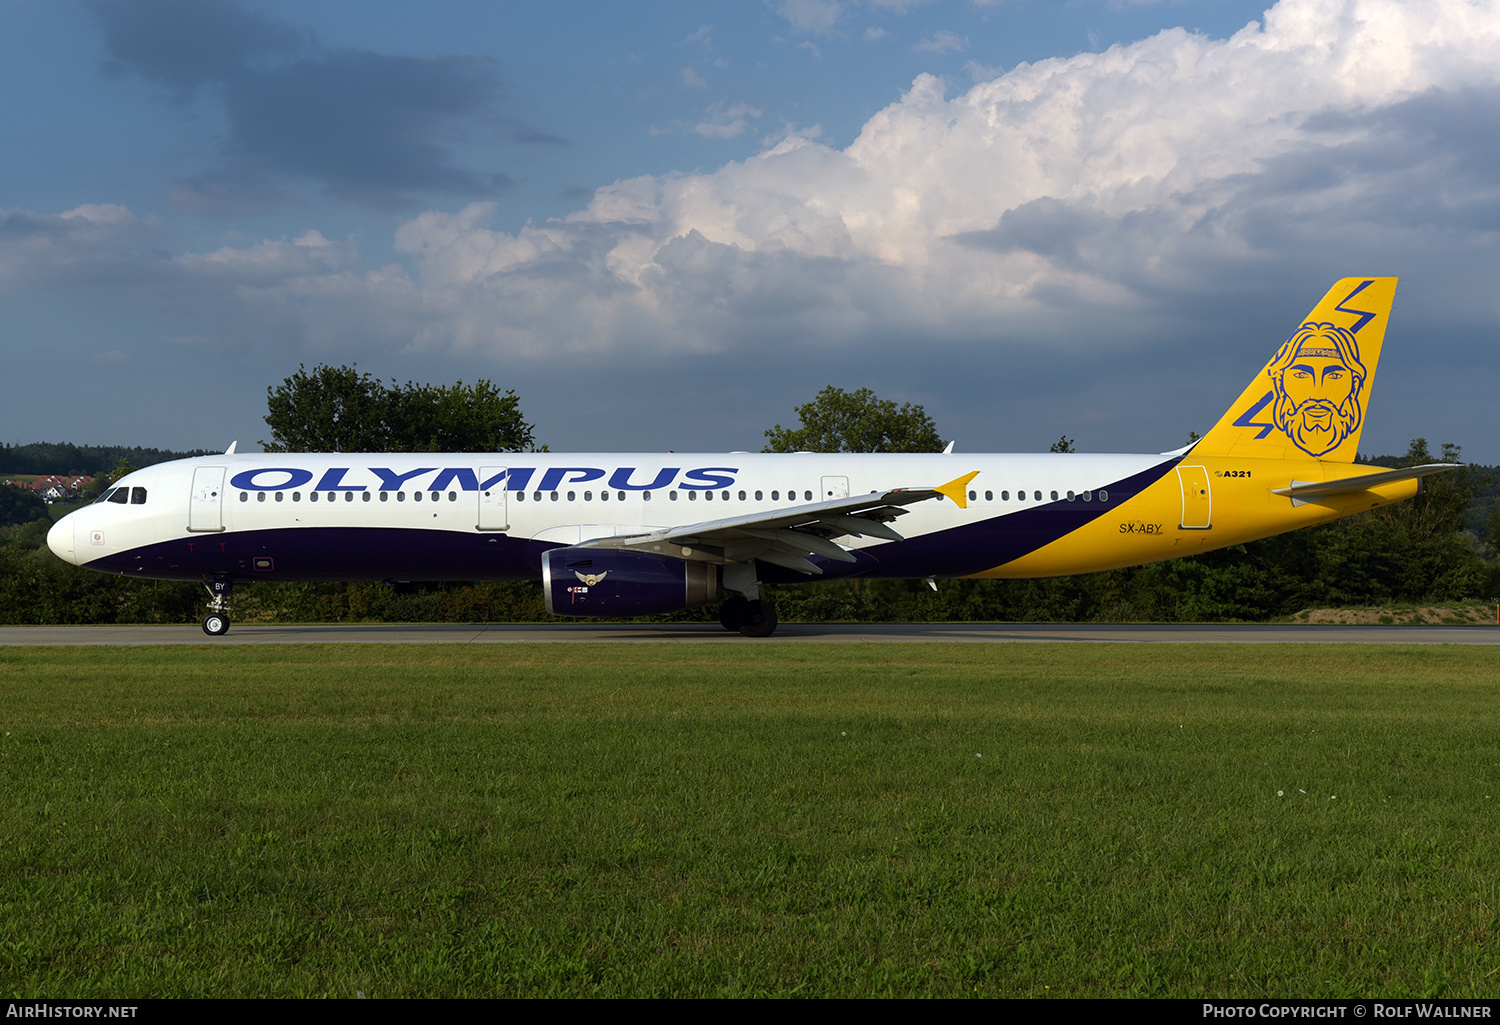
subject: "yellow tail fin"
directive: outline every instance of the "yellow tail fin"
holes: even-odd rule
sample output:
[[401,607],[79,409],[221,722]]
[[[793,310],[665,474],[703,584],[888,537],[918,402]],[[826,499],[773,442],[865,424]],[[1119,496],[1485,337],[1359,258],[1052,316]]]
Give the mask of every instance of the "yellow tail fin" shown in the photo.
[[1353,463],[1397,283],[1395,277],[1345,278],[1336,283],[1218,422],[1194,447],[1194,454],[1204,455],[1294,459],[1310,458]]

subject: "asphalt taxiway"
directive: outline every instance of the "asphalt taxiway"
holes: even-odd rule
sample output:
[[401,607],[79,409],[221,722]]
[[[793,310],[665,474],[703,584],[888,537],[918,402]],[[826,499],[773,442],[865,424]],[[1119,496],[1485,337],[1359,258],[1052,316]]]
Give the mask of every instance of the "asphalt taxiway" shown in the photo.
[[364,624],[274,625],[234,624],[227,635],[209,639],[197,625],[0,626],[0,645],[183,645],[396,643],[481,644],[528,643],[640,643],[647,642],[724,644],[805,643],[1041,643],[1072,642],[1197,644],[1201,643],[1428,644],[1500,645],[1500,626],[1305,625],[1017,624],[782,624],[771,639],[751,639],[710,624],[519,624],[439,625]]

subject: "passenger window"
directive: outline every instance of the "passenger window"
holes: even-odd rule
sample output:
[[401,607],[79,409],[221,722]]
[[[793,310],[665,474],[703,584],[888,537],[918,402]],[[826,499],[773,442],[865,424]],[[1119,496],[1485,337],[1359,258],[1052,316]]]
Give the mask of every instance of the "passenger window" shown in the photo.
[[1107,491],[1101,489],[1099,493],[1099,500],[1102,502],[1108,502],[1108,495]]
[[567,499],[570,503],[576,501],[576,492],[570,491],[567,494]]
[[[240,492],[239,497],[240,502],[248,502],[248,493],[244,492]],[[106,496],[102,496],[98,501],[103,501],[104,497],[108,497],[106,492]]]
[[977,494],[975,490],[970,490],[968,494],[969,501],[975,501],[977,498]]
[[584,494],[584,501],[592,501],[592,495],[591,491],[585,491]]
[[265,492],[257,492],[257,502],[265,502]]
[[988,490],[984,492],[985,496],[985,501],[993,501],[993,493]]
[[525,492],[523,491],[517,493],[516,499],[519,503],[525,500]]
[[310,501],[315,503],[319,501],[319,492],[315,491],[310,492],[309,499]]
[[353,502],[354,498],[354,492],[344,492],[344,498],[347,503]]
[[738,494],[738,498],[741,502],[746,500],[746,492],[741,490]]
[[1042,500],[1042,492],[1038,490],[1034,492],[1034,498],[1037,502]]
[[763,491],[757,490],[754,494],[755,500],[758,502],[763,500]]
[[805,496],[804,500],[810,502],[812,499],[812,492],[809,490],[805,492]]
[[550,500],[556,503],[559,499],[559,493],[556,491],[552,491],[550,494]]
[[626,500],[626,492],[620,491],[617,496],[617,500],[622,501]]
[[1092,499],[1092,493],[1088,491],[1083,492],[1081,497],[1084,502],[1090,502]]
[[674,501],[678,500],[678,491],[669,491],[669,500]]
[[363,502],[368,502],[372,501],[372,496],[370,492],[367,491],[362,493],[361,497]]
[[398,502],[404,502],[406,498],[404,491],[396,491],[396,497]]
[[1075,493],[1069,489],[1066,494],[1068,502],[1071,502],[1075,500]]
[[[724,491],[721,496],[723,501],[729,501],[731,497],[731,493],[728,491]],[[740,496],[743,498],[743,495]]]
[[538,491],[533,493],[533,501],[538,502],[542,501],[542,492]]
[[292,496],[292,502],[300,502],[302,497],[300,492],[293,491]]
[[779,492],[774,489],[771,493],[771,501],[779,501]]
[[[450,502],[456,502],[457,498],[456,492],[450,491],[448,494],[448,499]],[[524,492],[518,494],[524,495]]]
[[1026,492],[1022,491],[1018,491],[1017,496],[1018,501],[1024,502],[1026,499]]
[[643,492],[642,493],[642,499],[645,501],[650,501],[652,498],[652,492],[648,490]]
[[380,494],[380,501],[385,502],[389,501],[389,492],[382,491]]
[[689,491],[688,496],[689,500],[697,500],[697,491]]
[[713,491],[706,491],[702,493],[705,501],[712,501],[714,496]]
[[275,494],[275,502],[282,502],[284,499],[284,493],[278,490]]
[[420,503],[423,499],[423,492],[419,490],[413,493],[413,500]]
[[1009,501],[1009,493],[1006,489],[1001,492],[1001,501]]

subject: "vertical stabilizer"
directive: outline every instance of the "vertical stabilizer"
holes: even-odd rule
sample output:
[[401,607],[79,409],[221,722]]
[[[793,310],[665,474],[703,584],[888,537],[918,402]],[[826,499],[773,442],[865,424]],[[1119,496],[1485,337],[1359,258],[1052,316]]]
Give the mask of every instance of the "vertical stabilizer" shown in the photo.
[[1353,463],[1398,279],[1391,277],[1354,277],[1337,282],[1218,422],[1192,450],[1198,455],[1293,459],[1310,458]]

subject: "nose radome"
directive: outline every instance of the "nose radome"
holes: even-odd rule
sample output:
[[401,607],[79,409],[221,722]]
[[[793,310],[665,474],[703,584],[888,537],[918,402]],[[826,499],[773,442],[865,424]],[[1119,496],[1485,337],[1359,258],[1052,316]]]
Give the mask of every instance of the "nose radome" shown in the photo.
[[47,535],[47,545],[57,557],[71,564],[77,564],[74,541],[74,516],[70,513],[53,525]]

